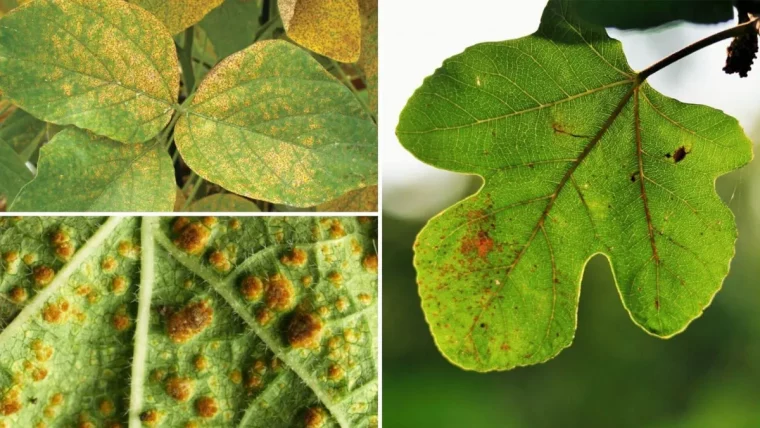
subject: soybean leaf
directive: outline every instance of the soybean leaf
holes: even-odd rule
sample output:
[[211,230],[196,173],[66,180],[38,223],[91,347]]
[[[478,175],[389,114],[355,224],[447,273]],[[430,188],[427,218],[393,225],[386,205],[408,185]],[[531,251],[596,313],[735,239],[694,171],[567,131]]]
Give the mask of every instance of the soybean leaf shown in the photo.
[[378,114],[378,7],[377,0],[360,0],[359,5],[360,5],[362,24],[362,33],[361,54],[358,64],[363,71],[366,79],[369,102],[369,104],[376,118]]
[[32,2],[11,12],[0,20],[0,87],[5,97],[39,119],[62,125],[72,124],[125,143],[141,143],[153,137],[168,123],[178,96],[179,78],[177,58],[171,38],[159,21],[143,9],[119,0],[51,0]]
[[211,11],[199,24],[206,32],[219,58],[224,58],[247,47],[253,43],[257,31],[260,27],[259,18],[260,17],[263,0],[226,0],[221,6]]
[[445,169],[482,176],[486,180],[480,191],[431,220],[417,238],[415,259],[422,305],[439,349],[458,366],[479,371],[500,370],[547,361],[571,343],[575,332],[581,275],[589,258],[601,252],[610,260],[622,300],[633,321],[651,335],[668,338],[684,330],[710,303],[727,275],[736,237],[735,219],[714,191],[715,177],[745,165],[752,157],[751,144],[734,118],[706,106],[685,104],[659,94],[629,68],[619,42],[609,38],[603,29],[578,20],[566,1],[550,1],[536,34],[516,40],[479,44],[445,61],[412,97],[402,114],[397,133],[402,144],[422,161]]
[[322,212],[376,212],[378,208],[378,186],[374,185],[363,189],[359,189],[348,193],[336,199],[317,206],[317,211]]
[[148,11],[161,21],[168,30],[170,34],[174,35],[199,22],[212,10],[222,4],[223,0],[127,0],[130,2]]
[[6,205],[10,205],[21,188],[32,179],[32,174],[23,161],[13,149],[4,140],[0,138],[0,198]]
[[338,61],[352,63],[359,60],[361,49],[361,21],[358,0],[340,0],[322,1],[300,0],[278,0],[278,5],[283,24],[288,36],[294,41],[310,50]]
[[201,212],[256,212],[261,211],[256,204],[251,201],[236,195],[230,194],[225,194],[217,193],[194,202],[190,207],[190,211]]
[[23,189],[10,207],[12,211],[40,211],[77,212],[83,211],[106,212],[131,211],[172,211],[176,187],[171,159],[160,144],[153,143],[126,145],[74,128],[69,128],[59,133],[41,149],[37,176]]
[[118,217],[106,219],[29,218],[0,220],[0,249],[3,261],[0,308],[8,325],[0,331],[0,422],[14,426],[91,424],[99,427],[117,424],[177,426],[194,425],[264,427],[316,426],[377,426],[376,311],[377,281],[373,231],[376,223],[358,219],[280,218],[234,218],[172,219]]
[[237,194],[252,198],[298,206],[313,206],[335,198],[349,191],[377,183],[377,133],[376,126],[349,89],[331,75],[305,51],[285,41],[263,41],[225,59],[206,77],[178,120],[175,132],[175,141],[185,161],[198,175]]
[[46,123],[35,118],[26,112],[20,109],[15,109],[15,111],[0,124],[0,138],[10,145],[19,156],[23,159],[29,160],[36,147],[31,147],[36,140],[44,137],[48,127]]

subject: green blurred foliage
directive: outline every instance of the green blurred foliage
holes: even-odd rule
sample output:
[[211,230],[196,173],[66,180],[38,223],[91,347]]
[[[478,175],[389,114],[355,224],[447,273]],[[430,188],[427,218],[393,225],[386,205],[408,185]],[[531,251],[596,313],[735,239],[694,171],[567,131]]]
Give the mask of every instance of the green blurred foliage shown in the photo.
[[658,26],[678,21],[685,21],[702,24],[712,24],[726,21],[733,18],[733,0],[572,0],[580,15],[586,20],[607,27],[614,27],[622,29],[644,29]]
[[505,372],[482,374],[464,371],[448,363],[436,349],[421,310],[412,263],[414,237],[424,223],[383,216],[383,309],[383,425],[390,428],[407,427],[544,427],[569,426],[640,427],[760,427],[760,318],[758,314],[760,266],[760,226],[752,205],[760,187],[760,165],[755,161],[748,167],[718,180],[718,191],[736,214],[739,230],[737,253],[723,288],[702,317],[694,321],[686,331],[670,340],[654,339],[632,323],[621,303],[606,258],[597,255],[589,264],[583,279],[577,332],[573,345],[545,364]]

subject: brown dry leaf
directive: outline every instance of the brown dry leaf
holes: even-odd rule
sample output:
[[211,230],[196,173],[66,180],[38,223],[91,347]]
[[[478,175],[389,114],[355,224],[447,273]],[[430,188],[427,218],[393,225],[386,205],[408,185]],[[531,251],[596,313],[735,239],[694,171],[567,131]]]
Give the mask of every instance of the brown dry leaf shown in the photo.
[[282,21],[288,36],[297,43],[315,52],[339,61],[353,63],[359,60],[362,45],[361,36],[362,27],[358,0],[279,0],[278,4]]

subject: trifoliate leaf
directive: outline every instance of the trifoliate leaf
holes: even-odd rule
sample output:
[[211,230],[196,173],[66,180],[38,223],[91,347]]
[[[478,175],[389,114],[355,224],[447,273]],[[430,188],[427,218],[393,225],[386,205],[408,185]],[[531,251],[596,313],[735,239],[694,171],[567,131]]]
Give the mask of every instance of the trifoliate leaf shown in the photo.
[[362,46],[361,35],[362,28],[358,0],[337,0],[323,1],[301,0],[278,0],[278,5],[283,24],[288,36],[297,43],[317,53],[342,62],[352,63],[359,60]]
[[550,1],[536,34],[516,40],[479,44],[450,59],[413,95],[401,116],[397,134],[402,144],[421,160],[441,168],[483,176],[485,183],[478,193],[433,218],[417,238],[415,262],[423,308],[439,348],[454,364],[477,371],[500,370],[542,362],[558,354],[574,338],[582,272],[590,257],[600,252],[610,260],[622,301],[635,323],[654,336],[670,337],[684,330],[710,303],[727,275],[736,237],[735,219],[713,189],[716,177],[746,164],[752,157],[751,144],[734,118],[706,106],[685,104],[659,94],[629,68],[619,42],[609,38],[603,29],[577,20],[565,1]]
[[377,183],[377,128],[350,90],[332,76],[304,50],[284,41],[263,41],[223,60],[203,81],[177,123],[175,134],[176,144],[186,162],[198,175],[234,193],[252,198],[298,206],[313,206],[338,197],[352,190]]
[[170,34],[174,35],[199,22],[211,11],[222,4],[225,0],[126,0],[131,3],[141,7],[152,14],[161,21],[168,30]]
[[263,0],[226,0],[221,6],[211,11],[199,24],[206,32],[219,58],[224,58],[249,46],[253,43],[257,31],[260,27],[259,18],[261,11]]
[[168,123],[178,96],[179,76],[177,57],[171,37],[157,19],[142,9],[119,0],[51,0],[34,1],[15,9],[0,20],[0,87],[5,97],[39,119],[63,125],[72,124],[122,142],[141,143],[153,137]]
[[125,218],[101,219],[69,218],[29,218],[0,220],[0,252],[2,256],[0,291],[6,297],[0,303],[0,376],[0,422],[12,426],[91,424],[97,426],[122,425],[287,427],[296,426],[377,426],[377,259],[373,249],[375,222],[360,219],[278,218]]
[[190,211],[199,212],[257,212],[261,211],[255,203],[239,196],[231,194],[216,194],[206,197],[195,202],[190,207]]
[[75,128],[69,128],[59,133],[41,149],[37,175],[33,181],[23,188],[11,207],[11,211],[40,212],[52,211],[63,212],[79,212],[83,211],[104,212],[135,211],[139,212],[172,211],[176,191],[176,186],[171,158],[159,143],[125,145]]

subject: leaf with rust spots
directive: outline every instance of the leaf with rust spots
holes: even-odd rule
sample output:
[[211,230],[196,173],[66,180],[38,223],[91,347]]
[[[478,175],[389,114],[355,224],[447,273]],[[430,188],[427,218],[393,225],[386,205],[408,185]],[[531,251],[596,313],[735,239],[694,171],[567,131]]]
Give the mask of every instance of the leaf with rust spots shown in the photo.
[[251,201],[234,194],[215,194],[201,199],[195,202],[189,207],[189,211],[202,212],[257,212],[261,211],[257,205]]
[[359,60],[362,47],[362,22],[358,0],[333,0],[325,1],[303,0],[278,0],[278,5],[283,24],[288,36],[297,43],[317,53],[342,62],[353,63]]
[[361,12],[362,26],[362,32],[361,55],[358,62],[359,67],[363,70],[367,83],[368,99],[370,107],[375,115],[378,116],[378,7],[377,0],[359,0],[359,4]]
[[[0,423],[31,428],[44,416],[47,426],[68,426],[70,421],[87,420],[80,426],[141,426],[141,422],[155,421],[166,427],[183,427],[188,420],[206,420],[208,426],[228,426],[280,428],[307,426],[312,419],[308,409],[319,408],[321,427],[377,426],[378,405],[377,336],[377,272],[365,269],[364,260],[375,253],[377,221],[357,218],[324,219],[312,217],[168,218],[0,217],[0,373]],[[272,310],[267,325],[260,325],[255,313],[269,305],[264,283],[274,277],[289,281],[291,305]],[[204,251],[189,255],[175,244],[179,226],[210,228]],[[234,269],[222,275],[208,263],[209,253],[221,248],[227,251]],[[30,272],[38,265],[50,270],[50,281],[38,288]],[[56,257],[56,246],[71,243],[76,249],[67,263]],[[336,288],[326,277],[334,271],[343,275],[342,287]],[[328,231],[337,222],[346,234],[337,240]],[[26,300],[11,300],[19,288],[26,293]],[[260,298],[252,298],[257,287]]]
[[142,9],[119,0],[52,0],[34,1],[14,10],[0,20],[0,88],[5,97],[39,119],[62,125],[75,125],[121,142],[140,143],[152,138],[169,122],[179,91],[178,59],[170,35],[158,20]]
[[377,183],[377,127],[350,90],[328,73],[308,52],[285,41],[263,41],[227,58],[216,66],[201,83],[196,94],[177,123],[175,137],[177,146],[187,164],[202,177],[234,193],[251,198],[300,207],[310,207],[336,198],[350,191]]
[[374,185],[363,189],[354,190],[332,201],[321,204],[316,207],[318,212],[376,212],[378,208],[378,186]]
[[127,0],[128,2],[136,5],[148,11],[161,21],[168,30],[170,34],[174,35],[199,22],[210,12],[221,5],[225,0]]
[[714,186],[716,177],[745,165],[752,157],[752,145],[735,119],[707,106],[685,104],[659,94],[630,68],[619,42],[608,37],[604,29],[581,21],[573,14],[568,0],[551,0],[536,33],[520,39],[476,45],[446,61],[410,99],[400,118],[397,134],[401,143],[420,160],[443,169],[482,176],[485,182],[480,191],[432,219],[418,237],[414,252],[422,305],[439,349],[454,364],[476,371],[504,370],[546,361],[571,344],[575,332],[581,278],[586,262],[600,252],[609,258],[622,300],[633,321],[654,336],[668,338],[682,331],[706,309],[721,286],[734,253],[736,230],[733,214],[717,196]]
[[105,212],[132,211],[171,211],[176,197],[176,187],[171,159],[160,144],[152,143],[125,145],[73,127],[59,133],[41,149],[37,176],[23,188],[11,206],[10,211],[30,212],[35,211],[80,212],[84,211]]

